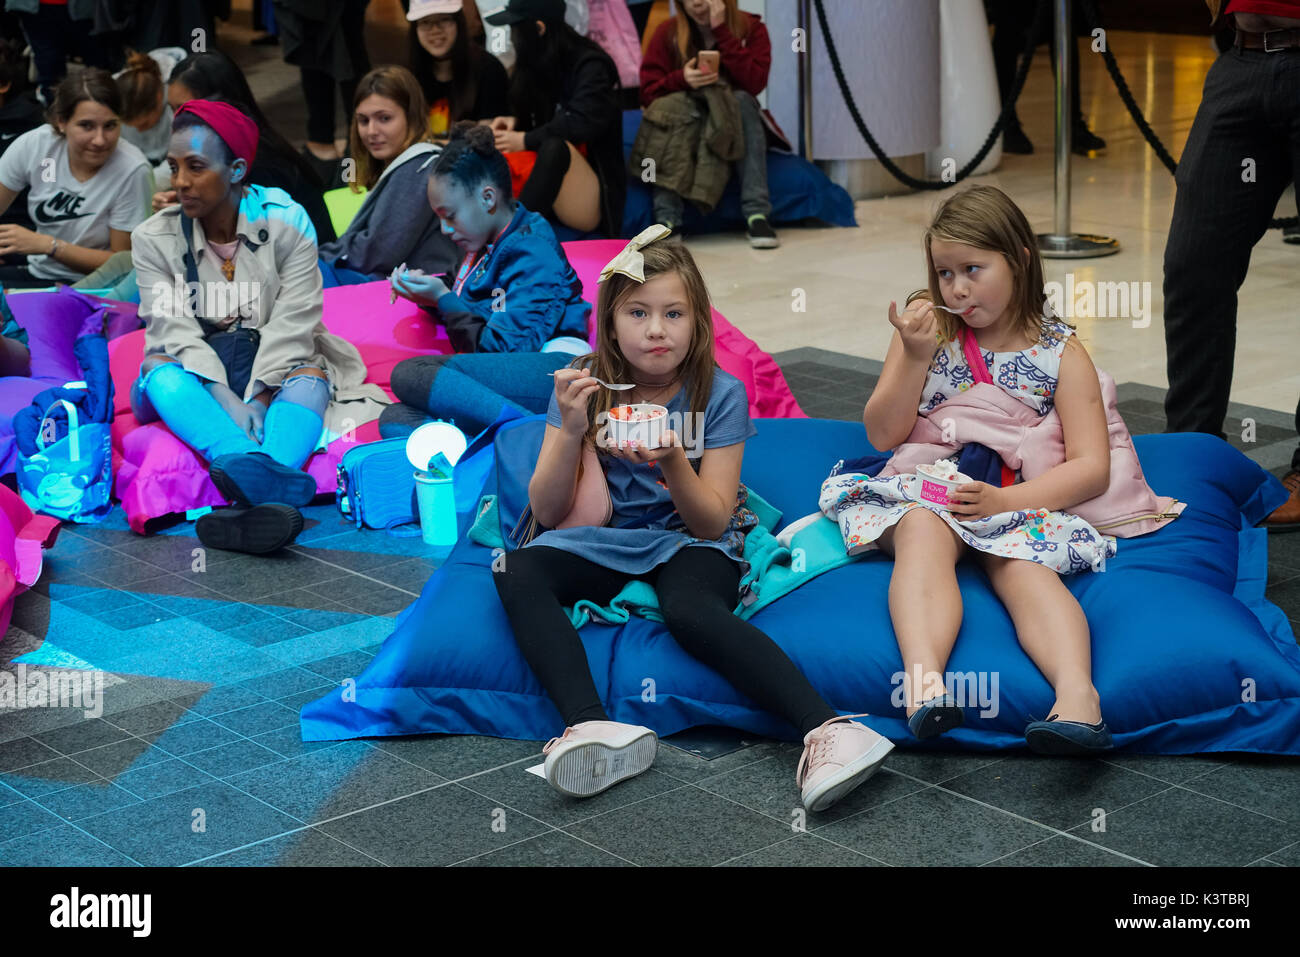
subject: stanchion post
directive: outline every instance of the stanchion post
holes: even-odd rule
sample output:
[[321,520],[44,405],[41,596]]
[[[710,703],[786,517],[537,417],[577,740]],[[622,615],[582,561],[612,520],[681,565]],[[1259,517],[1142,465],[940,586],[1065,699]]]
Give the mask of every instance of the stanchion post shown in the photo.
[[1037,235],[1040,254],[1046,258],[1090,258],[1114,254],[1119,251],[1119,242],[1113,238],[1089,234],[1070,233],[1072,130],[1071,96],[1072,62],[1076,52],[1073,33],[1072,0],[1041,0],[1055,5],[1055,25],[1053,36],[1056,54],[1055,111],[1055,209],[1054,232]]
[[802,133],[801,154],[806,161],[812,162],[814,158],[812,137],[813,125],[811,67],[811,52],[810,47],[812,32],[811,0],[799,0],[798,11],[798,24],[803,36],[802,51],[797,53],[799,109],[800,124]]

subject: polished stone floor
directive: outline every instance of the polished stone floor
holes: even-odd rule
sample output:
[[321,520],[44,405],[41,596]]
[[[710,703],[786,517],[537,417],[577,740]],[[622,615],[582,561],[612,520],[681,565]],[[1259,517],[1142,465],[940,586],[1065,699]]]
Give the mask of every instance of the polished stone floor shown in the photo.
[[[66,708],[0,712],[0,864],[11,865],[652,865],[1300,865],[1300,765],[1293,761],[1224,754],[1177,757],[1116,755],[1098,763],[998,755],[896,751],[880,775],[803,832],[792,829],[797,748],[711,729],[665,742],[653,771],[588,802],[565,802],[524,769],[540,761],[540,742],[441,736],[304,745],[296,727],[299,707],[363,669],[434,567],[416,541],[353,531],[326,504],[308,509],[308,528],[293,550],[271,559],[214,555],[196,572],[191,525],[146,539],[131,534],[117,515],[101,527],[65,529],[36,588],[20,597],[0,650],[0,668],[12,670],[17,659],[48,670],[100,668],[109,674],[103,715],[88,719]],[[857,229],[783,229],[779,251],[753,251],[736,235],[691,239],[720,310],[776,357],[809,415],[854,419],[876,379],[887,340],[886,305],[923,281],[919,236],[936,196],[916,195],[859,202]],[[1145,147],[1096,60],[1084,59],[1084,108],[1108,150],[1075,161],[1074,228],[1119,237],[1120,255],[1070,266],[1077,279],[1151,283],[1154,299],[1148,328],[1123,320],[1077,319],[1090,351],[1120,384],[1121,410],[1136,435],[1163,429],[1164,349],[1160,308],[1161,260],[1173,194],[1173,180]],[[1233,444],[1280,473],[1295,443],[1291,411],[1300,388],[1293,350],[1280,346],[1294,334],[1295,248],[1273,234],[1260,243],[1243,293],[1232,416],[1257,420],[1257,441]],[[1145,111],[1176,156],[1187,134],[1212,52],[1202,38],[1115,33],[1110,41]],[[1051,224],[1050,86],[1045,56],[1038,57],[1020,114],[1038,150],[978,179],[1007,188],[1042,230]],[[300,118],[296,75],[271,47],[239,51],[271,115]],[[1269,597],[1300,624],[1300,534],[1271,538]],[[378,42],[390,42],[400,10],[395,0],[374,0]],[[1095,807],[1106,807],[1111,825],[1100,835],[1089,826]],[[808,315],[790,311],[795,288],[807,291]],[[1066,265],[1053,263],[1047,278],[1065,281]]]

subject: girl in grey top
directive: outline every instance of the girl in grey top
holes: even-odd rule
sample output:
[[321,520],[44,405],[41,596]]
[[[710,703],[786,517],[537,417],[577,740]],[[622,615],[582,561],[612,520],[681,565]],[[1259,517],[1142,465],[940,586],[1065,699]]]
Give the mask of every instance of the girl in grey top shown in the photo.
[[408,70],[399,66],[384,66],[369,72],[357,86],[351,130],[352,189],[364,186],[369,193],[342,237],[319,248],[323,271],[328,279],[331,272],[339,285],[382,279],[403,263],[416,266],[431,274],[454,271],[460,252],[442,233],[440,220],[423,198],[428,169],[440,149],[428,142],[428,110],[418,82]]

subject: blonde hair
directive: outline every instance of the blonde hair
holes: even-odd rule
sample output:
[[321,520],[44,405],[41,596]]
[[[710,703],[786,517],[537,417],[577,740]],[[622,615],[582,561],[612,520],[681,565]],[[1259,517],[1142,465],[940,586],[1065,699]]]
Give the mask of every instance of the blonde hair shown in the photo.
[[[690,347],[677,372],[687,396],[691,412],[702,413],[708,406],[716,363],[714,359],[714,334],[711,303],[706,285],[693,258],[684,245],[661,240],[642,248],[646,281],[663,274],[676,273],[683,283],[693,324]],[[572,362],[572,368],[590,367],[593,376],[607,382],[633,382],[633,369],[615,339],[614,313],[641,284],[620,273],[615,273],[600,284],[597,305],[597,351]],[[623,394],[599,388],[588,401],[589,426],[586,441],[594,445],[597,434],[602,426],[598,424]]]
[[[676,50],[678,57],[678,66],[696,56],[699,51],[699,33],[698,28],[688,14],[681,7],[676,15]],[[726,25],[732,34],[743,43],[747,39],[751,22],[748,14],[740,10],[737,5],[737,0],[724,0],[725,12],[724,16]]]
[[[992,186],[974,185],[951,196],[939,206],[922,239],[927,264],[928,290],[919,290],[907,298],[909,303],[919,298],[928,298],[935,303],[943,303],[939,280],[931,252],[931,240],[957,243],[1002,254],[1013,276],[1013,291],[1009,306],[1014,315],[1013,326],[1035,341],[1041,340],[1044,329],[1044,274],[1035,234],[1023,212],[1004,192]],[[965,325],[959,317],[942,310],[936,310],[939,326],[945,341],[958,340]]]
[[368,96],[375,95],[392,100],[405,115],[407,130],[404,142],[395,155],[399,155],[415,143],[427,140],[430,134],[428,110],[423,92],[415,76],[403,66],[389,65],[373,69],[359,81],[354,98],[349,138],[351,155],[356,164],[356,176],[349,188],[354,192],[375,187],[386,165],[374,159],[361,141],[356,113],[358,107]]

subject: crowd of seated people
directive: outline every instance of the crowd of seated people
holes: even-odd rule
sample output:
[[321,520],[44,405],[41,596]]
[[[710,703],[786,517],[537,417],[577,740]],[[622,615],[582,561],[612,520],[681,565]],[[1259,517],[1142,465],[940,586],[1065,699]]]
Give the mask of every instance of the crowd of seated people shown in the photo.
[[[246,364],[262,365],[283,318],[277,303],[263,301],[261,319],[200,314],[182,349],[156,317],[161,308],[146,284],[216,263],[227,281],[246,280],[255,260],[282,241],[245,231],[264,217],[292,226],[293,248],[313,250],[314,277],[284,273],[284,261],[264,262],[296,304],[288,312],[303,330],[320,330],[321,288],[388,279],[394,296],[412,300],[446,328],[458,356],[425,356],[399,367],[392,382],[399,398],[383,419],[384,434],[400,433],[435,415],[481,428],[504,409],[544,410],[551,372],[585,350],[589,307],[553,227],[612,237],[620,234],[629,176],[624,159],[619,68],[600,44],[585,36],[588,4],[571,0],[513,0],[483,18],[473,0],[412,0],[407,6],[408,63],[380,65],[345,84],[352,103],[346,154],[335,167],[322,168],[320,117],[301,152],[267,120],[237,62],[215,48],[192,52],[176,46],[88,55],[78,6],[21,18],[22,34],[0,40],[0,285],[12,291],[68,284],[141,305],[149,346],[141,384],[175,376],[153,370],[171,360],[191,374],[252,442],[263,442],[261,417],[290,367],[262,379],[234,373],[228,345],[211,345],[238,326],[258,335]],[[737,163],[750,239],[758,246],[776,245],[766,218],[765,146],[754,97],[766,84],[769,45],[760,18],[737,11],[736,0],[689,0],[654,33],[640,79],[645,103],[684,90],[732,88],[747,142],[759,155]],[[256,134],[245,154],[194,118],[212,102],[228,107]],[[27,336],[5,307],[4,373],[25,374]],[[157,230],[163,223],[174,240],[180,223],[190,223],[183,261],[157,260]],[[331,180],[360,204],[336,229],[325,195]],[[680,233],[683,196],[657,186],[656,213]],[[203,192],[213,170],[224,170],[219,228],[194,212],[217,200]],[[135,402],[136,415],[160,419],[175,431],[163,403]],[[703,80],[695,62],[706,49],[720,52],[718,68]],[[314,365],[336,400],[340,386],[328,361]],[[357,29],[349,13],[328,25],[331,30]],[[212,461],[206,439],[183,438]],[[644,30],[648,6],[637,5],[635,21]],[[28,53],[38,82],[27,91]],[[321,78],[304,69],[304,91]],[[54,45],[55,19],[67,35]],[[269,458],[302,464],[297,454]],[[292,356],[305,365],[318,352]]]

